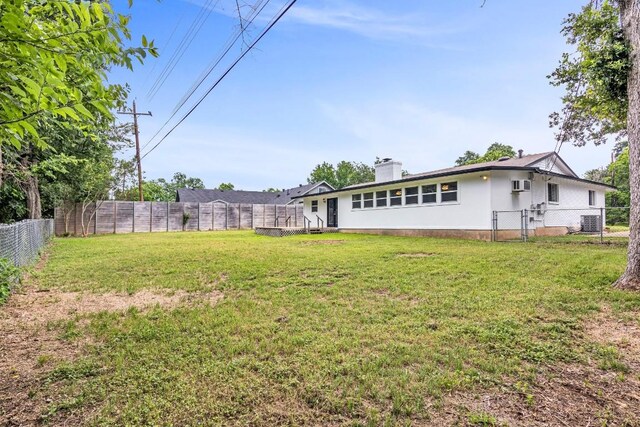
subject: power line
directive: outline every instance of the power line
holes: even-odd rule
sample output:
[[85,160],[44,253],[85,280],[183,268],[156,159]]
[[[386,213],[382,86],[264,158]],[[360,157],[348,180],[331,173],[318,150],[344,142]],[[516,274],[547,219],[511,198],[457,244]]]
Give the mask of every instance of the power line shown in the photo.
[[259,0],[256,4],[254,10],[245,20],[248,23],[244,26],[241,25],[238,31],[231,35],[220,54],[210,63],[206,71],[202,73],[197,82],[193,84],[174,108],[173,113],[177,112],[200,86],[217,66],[230,50],[243,35],[256,18],[265,8],[269,4],[270,0],[266,0],[266,3],[262,4],[265,0]]
[[215,4],[212,6],[213,0],[208,0],[202,8],[183,37],[181,41],[153,85],[147,94],[148,99],[152,99],[162,87],[175,68],[186,51],[188,49],[206,21],[211,14],[213,10],[218,4],[220,0],[216,0]]
[[246,55],[249,52],[254,48],[257,44],[280,20],[297,1],[298,0],[291,0],[287,5],[283,7],[277,15],[262,32],[251,44],[226,70],[204,94],[192,108],[163,136],[163,138],[141,157],[144,158],[158,147],[178,126],[184,122],[206,98]]
[[193,19],[186,32],[178,44],[173,51],[167,62],[147,93],[147,98],[149,98],[164,76],[168,71],[177,56],[187,43],[187,41],[192,33],[207,11],[207,8],[210,4],[212,0],[208,0],[206,2]]
[[248,24],[230,36],[219,55],[212,61],[208,67],[175,106],[170,116],[150,139],[143,145],[142,149],[144,149],[153,142],[153,141],[176,115],[181,108],[183,107],[215,69],[234,46],[246,30],[247,26],[251,24],[262,12],[271,0],[258,0],[253,11],[246,20]]
[[[182,21],[185,16],[186,11],[184,8],[172,31],[169,37],[160,50],[160,52],[164,51],[164,49],[168,47],[170,44]],[[158,61],[154,61],[153,65],[147,76],[147,80],[149,80],[153,74],[157,65],[158,65]]]
[[[562,126],[555,145],[554,149],[555,155],[551,167],[548,171],[552,172],[555,165],[557,161],[560,150],[565,141],[566,136],[566,132],[567,122],[571,120],[574,113],[574,109],[570,107],[569,109],[565,111],[565,115],[562,122]],[[575,88],[575,93],[577,94],[581,88],[581,84],[577,84],[579,85]]]

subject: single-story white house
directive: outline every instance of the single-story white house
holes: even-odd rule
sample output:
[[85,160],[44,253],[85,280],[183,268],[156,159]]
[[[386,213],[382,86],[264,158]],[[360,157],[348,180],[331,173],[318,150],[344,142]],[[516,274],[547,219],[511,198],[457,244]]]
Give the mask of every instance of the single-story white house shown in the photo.
[[526,155],[520,150],[517,157],[505,157],[495,161],[474,164],[403,176],[401,162],[386,159],[375,167],[375,181],[320,193],[300,196],[304,203],[304,215],[315,225],[337,228],[341,231],[366,233],[467,238],[490,240],[494,231],[520,233],[522,226],[526,226],[530,235],[564,234],[584,227],[585,217],[592,222],[595,217],[601,227],[604,223],[605,192],[615,188],[605,184],[582,179],[554,152]]

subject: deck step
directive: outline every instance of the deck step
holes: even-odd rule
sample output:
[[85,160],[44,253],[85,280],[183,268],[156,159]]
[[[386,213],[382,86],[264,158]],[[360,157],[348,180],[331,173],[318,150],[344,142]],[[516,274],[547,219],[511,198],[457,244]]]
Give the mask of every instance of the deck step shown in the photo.
[[310,234],[322,234],[323,232],[323,230],[319,228],[310,228],[309,231]]

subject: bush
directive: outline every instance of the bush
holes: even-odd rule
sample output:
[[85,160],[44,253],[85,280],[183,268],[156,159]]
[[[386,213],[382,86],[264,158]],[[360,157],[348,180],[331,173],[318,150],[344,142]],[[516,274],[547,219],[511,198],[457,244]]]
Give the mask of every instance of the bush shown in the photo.
[[3,304],[7,299],[11,290],[12,285],[18,280],[19,276],[19,270],[15,267],[7,260],[3,258],[0,258],[0,304]]

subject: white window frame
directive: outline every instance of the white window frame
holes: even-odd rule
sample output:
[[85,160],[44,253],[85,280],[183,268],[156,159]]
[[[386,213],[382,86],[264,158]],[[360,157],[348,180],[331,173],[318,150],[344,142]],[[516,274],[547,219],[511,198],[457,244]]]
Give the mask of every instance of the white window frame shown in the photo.
[[[395,188],[391,190],[389,190],[389,207],[403,206],[403,202],[404,192],[403,188]],[[401,203],[397,204],[392,204],[392,201],[399,199]],[[395,191],[400,192],[400,195],[394,195],[393,192]]]
[[[362,209],[362,194],[352,194],[352,210],[357,209]],[[355,203],[359,204],[357,205],[359,206],[355,206]]]
[[597,204],[597,194],[595,190],[588,190],[589,198],[589,206],[596,206]]
[[[420,204],[427,205],[436,205],[438,201],[438,185],[437,183],[433,183],[431,184],[422,184],[420,187]],[[428,195],[433,195],[434,197],[434,201],[430,202],[425,202],[424,198]],[[425,187],[434,187],[434,191],[432,192],[425,192]]]
[[[375,205],[376,207],[385,208],[389,207],[389,191],[387,190],[377,190],[379,191],[375,191],[374,197],[375,201]],[[384,200],[385,204],[384,205],[380,205],[378,204],[380,200]],[[380,197],[378,197],[379,193],[383,193],[385,194],[384,198]]]
[[[547,182],[547,202],[550,204],[558,205],[560,202],[559,188],[559,184],[555,183]],[[555,186],[556,190],[556,200],[551,200],[551,189],[550,191],[551,186]]]
[[[457,181],[449,181],[447,182],[443,182],[438,184],[438,188],[440,196],[439,198],[440,204],[454,204],[459,203],[459,182]],[[445,194],[450,194],[455,193],[456,197],[456,199],[454,200],[448,200],[446,201],[442,200],[442,195]],[[442,188],[443,185],[447,185],[450,184],[455,184],[456,188],[455,190],[449,190],[443,191]]]
[[[312,200],[311,203],[311,212],[314,213],[318,212],[319,203],[318,200]],[[314,204],[315,202],[315,206]]]
[[[370,209],[374,208],[375,204],[375,193],[374,191],[370,191],[362,194],[362,208],[365,209]],[[371,206],[366,206],[366,202],[370,202]],[[366,198],[367,195],[371,195],[371,198]]]
[[[420,201],[420,186],[416,185],[417,186],[405,187],[403,192],[404,198],[404,205],[407,206],[419,205]],[[415,194],[407,195],[407,190],[410,189],[415,189],[413,188],[417,189]],[[414,197],[415,199],[415,203],[409,203],[407,200],[408,197]]]

